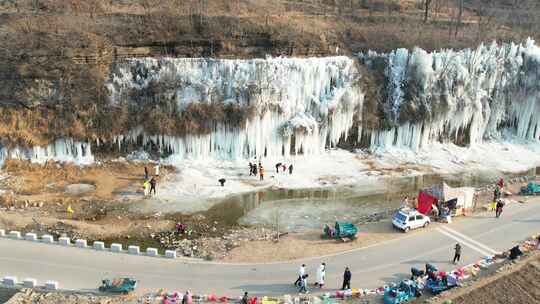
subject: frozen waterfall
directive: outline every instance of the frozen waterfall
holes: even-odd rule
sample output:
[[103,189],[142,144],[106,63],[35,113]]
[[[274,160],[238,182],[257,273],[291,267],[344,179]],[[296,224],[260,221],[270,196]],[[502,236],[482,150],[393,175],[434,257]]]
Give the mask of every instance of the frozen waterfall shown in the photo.
[[243,60],[152,58],[132,59],[118,65],[112,74],[108,86],[113,104],[138,102],[129,97],[135,92],[140,92],[158,85],[168,91],[162,93],[179,109],[184,109],[191,103],[205,103],[217,106],[224,103],[230,103],[243,107],[253,107],[256,113],[240,127],[230,125],[226,122],[215,122],[209,134],[188,134],[184,136],[172,136],[165,134],[149,134],[140,128],[115,139],[121,148],[123,143],[135,142],[142,137],[143,144],[155,143],[162,149],[172,153],[173,158],[236,158],[260,156],[286,156],[300,153],[305,155],[318,154],[328,147],[334,147],[342,137],[346,137],[353,125],[355,114],[361,112],[363,97],[358,81],[360,76],[353,59],[346,57],[330,57],[326,58],[275,58]]
[[2,165],[5,159],[14,159],[27,160],[33,163],[38,163],[42,164],[50,160],[61,162],[71,162],[80,165],[88,165],[94,163],[94,157],[91,150],[91,145],[88,143],[75,141],[71,139],[58,139],[45,147],[37,146],[26,148],[17,147],[12,149],[0,146],[0,165]]
[[[117,144],[117,150],[128,153],[134,149],[147,148],[162,152],[173,160],[192,158],[238,159],[264,156],[271,157],[319,154],[345,140],[348,146],[373,149],[395,147],[416,150],[436,142],[474,145],[486,140],[508,136],[530,141],[540,139],[540,49],[531,39],[522,44],[490,44],[471,49],[428,52],[417,48],[413,50],[399,49],[386,54],[371,52],[361,53],[356,57],[238,59],[234,60],[199,58],[136,58],[114,63],[107,82],[111,107],[124,106],[138,110],[148,108],[175,114],[172,121],[179,122],[191,107],[204,105],[208,109],[230,106],[246,110],[241,119],[232,120],[230,116],[217,120],[203,121],[204,127],[195,132],[185,123],[185,130],[151,132],[137,122],[124,134],[113,134],[112,139],[101,139],[95,142],[94,150]],[[59,139],[45,147],[17,148],[9,149],[0,147],[0,159],[17,158],[43,163],[48,159],[86,164],[94,161],[90,144],[69,139]],[[373,73],[380,89],[380,104],[364,103],[365,84],[357,64],[366,65],[362,73]]]
[[531,39],[524,44],[482,45],[475,49],[467,49],[458,51],[446,50],[430,53],[417,48],[411,52],[404,50],[397,50],[387,54],[378,54],[372,51],[358,56],[367,65],[373,68],[375,60],[384,60],[386,68],[384,74],[387,81],[385,85],[387,95],[384,106],[387,118],[395,126],[389,130],[368,130],[372,148],[393,146],[417,149],[435,141],[475,144],[487,139],[501,136],[502,132],[507,132],[526,140],[537,140],[540,136],[540,49]]

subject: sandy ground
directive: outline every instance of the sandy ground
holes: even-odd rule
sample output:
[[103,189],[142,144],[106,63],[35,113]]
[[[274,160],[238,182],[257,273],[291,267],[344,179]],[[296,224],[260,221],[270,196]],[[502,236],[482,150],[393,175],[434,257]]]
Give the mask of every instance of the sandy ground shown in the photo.
[[[109,304],[132,303],[145,303],[142,299],[138,299],[135,295],[111,296],[100,294],[69,292],[44,292],[27,289],[23,289],[12,297],[6,304],[24,304],[28,303],[51,304]],[[147,303],[158,303],[156,301],[146,302]]]
[[432,303],[442,304],[446,301],[452,301],[453,304],[525,304],[540,303],[540,254],[537,250],[535,254],[522,260],[516,264],[509,266],[503,266],[503,270],[481,279],[469,286],[453,290],[442,296]]
[[[152,231],[158,231],[172,228],[175,224],[171,221],[142,214],[133,214],[129,212],[130,205],[138,202],[122,197],[127,193],[142,199],[141,185],[144,172],[144,164],[128,162],[113,162],[92,166],[81,167],[65,164],[48,163],[42,166],[18,161],[8,161],[3,171],[8,176],[1,181],[4,192],[0,197],[0,205],[9,209],[0,213],[0,225],[5,228],[16,229],[23,231],[51,232],[51,230],[58,230],[72,236],[83,236],[89,239],[106,239],[118,236],[145,237]],[[86,192],[65,192],[71,186],[88,185]],[[162,167],[161,174],[165,176],[173,169]],[[67,212],[70,206],[74,213]]]
[[316,231],[305,233],[296,233],[281,237],[280,242],[270,241],[243,242],[239,247],[233,249],[222,261],[227,262],[271,262],[289,260],[333,254],[357,248],[363,247],[383,241],[401,237],[405,234],[399,232],[392,228],[390,221],[386,220],[377,223],[373,223],[360,226],[358,235],[356,240],[346,242],[326,239],[321,238],[321,232]]

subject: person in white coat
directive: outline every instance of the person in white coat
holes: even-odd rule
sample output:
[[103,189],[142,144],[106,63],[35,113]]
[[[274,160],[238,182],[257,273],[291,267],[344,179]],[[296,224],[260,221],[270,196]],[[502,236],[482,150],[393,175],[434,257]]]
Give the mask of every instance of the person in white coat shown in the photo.
[[299,269],[298,273],[298,277],[294,284],[296,286],[300,286],[302,278],[306,273],[305,270],[305,263],[304,265],[303,263]]
[[155,172],[155,176],[159,177],[160,173],[160,164],[159,161],[156,165],[155,167],[154,165]]
[[324,284],[325,276],[326,264],[324,263],[322,263],[317,270],[317,280],[315,284],[317,286],[320,288],[323,288],[325,283]]

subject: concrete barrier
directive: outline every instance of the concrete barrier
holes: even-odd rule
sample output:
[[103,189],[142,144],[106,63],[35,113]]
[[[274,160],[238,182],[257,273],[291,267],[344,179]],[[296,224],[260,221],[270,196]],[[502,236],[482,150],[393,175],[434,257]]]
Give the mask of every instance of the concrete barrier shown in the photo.
[[176,251],[174,250],[166,250],[165,253],[165,257],[170,258],[176,258]]
[[155,257],[158,256],[158,250],[155,248],[147,248],[146,252],[147,254],[147,256]]
[[138,246],[137,246],[132,245],[128,246],[128,252],[129,254],[138,255],[140,254],[140,247]]
[[75,246],[79,248],[86,248],[87,246],[87,241],[83,239],[77,239],[75,242]]
[[17,285],[18,282],[16,277],[10,276],[5,276],[2,281],[4,285],[9,286],[13,286]]
[[54,239],[52,235],[43,235],[41,238],[42,242],[45,243],[54,243]]
[[38,237],[37,238],[37,234],[33,233],[26,233],[25,235],[25,239],[29,241],[37,241]]
[[45,289],[50,290],[58,290],[58,285],[59,285],[57,281],[47,281],[45,284]]
[[28,288],[35,288],[37,285],[37,283],[36,279],[28,278],[27,278],[23,280],[23,287]]
[[4,237],[5,235],[5,230],[4,229],[0,229],[0,237]]
[[70,238],[68,237],[60,237],[59,240],[58,239],[60,245],[65,246],[70,246],[71,244]]
[[9,236],[10,238],[15,239],[20,239],[21,237],[21,233],[18,231],[10,231]]
[[111,252],[122,252],[122,244],[114,243],[112,244],[111,245]]
[[98,241],[94,241],[93,244],[93,248],[96,250],[102,251],[105,250],[105,246],[104,242]]

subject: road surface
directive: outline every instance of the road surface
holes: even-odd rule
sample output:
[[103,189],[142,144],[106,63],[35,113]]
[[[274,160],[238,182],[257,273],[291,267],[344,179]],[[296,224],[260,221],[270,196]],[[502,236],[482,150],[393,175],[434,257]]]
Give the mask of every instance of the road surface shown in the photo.
[[494,213],[480,213],[460,219],[451,224],[433,224],[430,228],[404,234],[401,238],[331,256],[288,262],[261,264],[225,264],[147,257],[96,251],[89,249],[70,248],[33,242],[0,238],[0,276],[13,275],[19,278],[33,277],[42,282],[56,279],[64,289],[95,290],[103,277],[120,276],[133,276],[140,281],[141,291],[154,291],[161,288],[171,291],[181,291],[190,290],[197,294],[211,294],[237,296],[247,291],[253,294],[278,295],[297,292],[293,285],[299,265],[305,262],[312,284],[317,266],[324,261],[327,265],[327,289],[339,288],[344,267],[349,266],[352,272],[352,288],[375,288],[392,281],[396,281],[408,276],[412,266],[422,267],[426,263],[432,263],[444,271],[453,267],[449,262],[453,255],[453,247],[457,241],[463,246],[461,265],[468,264],[496,251],[506,250],[521,240],[540,231],[540,198],[534,198],[523,204],[517,203],[506,206],[501,219],[494,218]]

